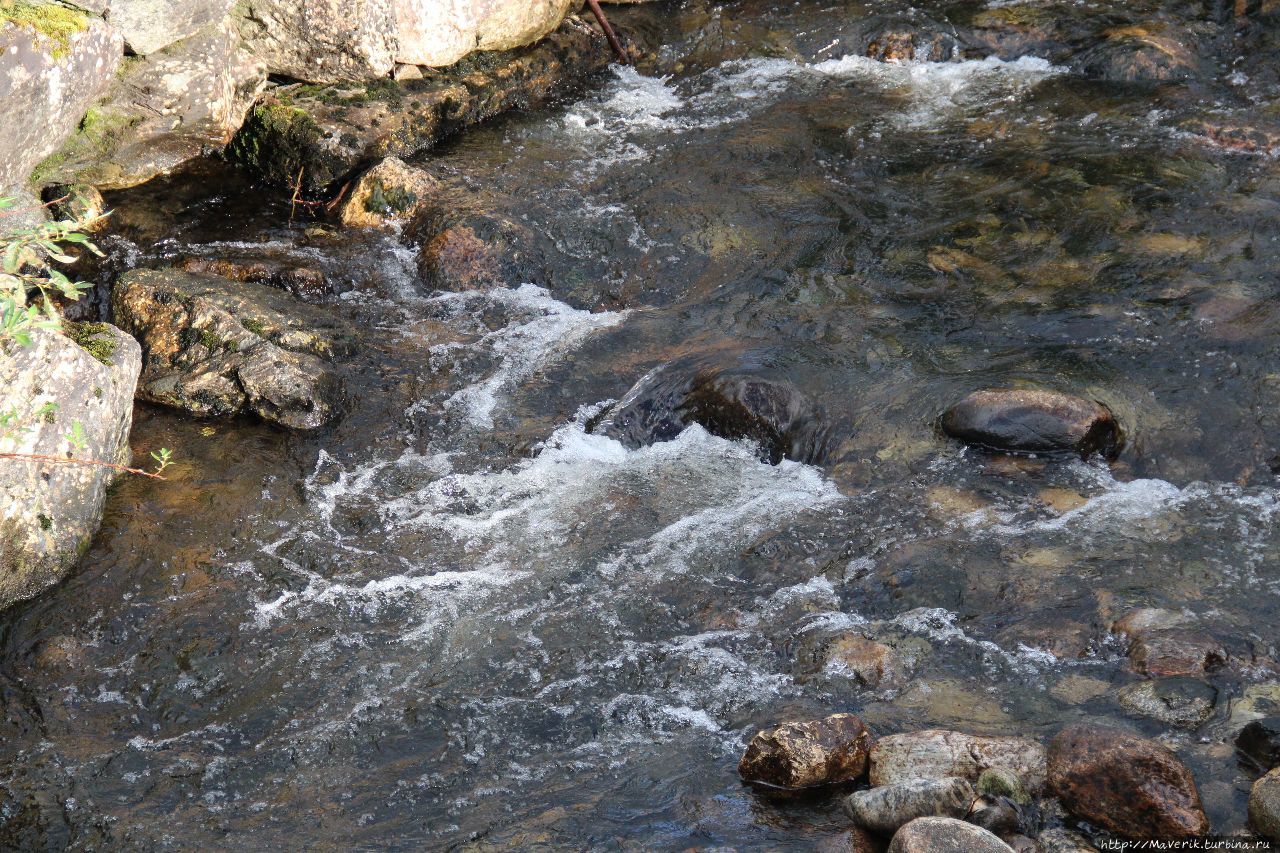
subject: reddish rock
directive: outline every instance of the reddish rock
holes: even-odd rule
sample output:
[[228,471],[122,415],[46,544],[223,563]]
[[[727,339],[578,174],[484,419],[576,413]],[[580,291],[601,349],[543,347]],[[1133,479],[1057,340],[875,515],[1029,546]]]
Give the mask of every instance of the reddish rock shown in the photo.
[[1130,646],[1129,658],[1135,671],[1154,677],[1198,675],[1219,669],[1227,663],[1228,652],[1213,638],[1201,633],[1179,630],[1141,632]]
[[1124,731],[1078,723],[1061,731],[1050,744],[1048,755],[1048,782],[1050,789],[1073,814],[1124,838],[1196,839],[1207,834],[1210,828],[1192,775],[1171,750],[1156,742]]
[[739,764],[739,773],[746,782],[786,789],[797,789],[857,780],[866,772],[871,738],[867,728],[859,718],[851,714],[841,713],[817,721],[787,722],[759,732],[752,738]]

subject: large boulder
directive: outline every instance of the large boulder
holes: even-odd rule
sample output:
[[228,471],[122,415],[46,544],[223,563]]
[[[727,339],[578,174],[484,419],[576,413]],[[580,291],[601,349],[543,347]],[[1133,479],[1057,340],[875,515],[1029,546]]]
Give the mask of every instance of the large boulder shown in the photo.
[[107,89],[123,56],[123,42],[118,32],[100,19],[59,5],[41,7],[43,17],[31,25],[0,21],[0,99],[6,118],[0,125],[0,194],[11,187],[25,183],[35,167],[55,152],[76,129],[91,104]]
[[828,429],[819,408],[787,378],[755,364],[725,366],[699,357],[690,357],[663,365],[640,379],[594,429],[632,448],[672,440],[695,422],[712,434],[729,439],[750,439],[758,444],[762,458],[776,464],[784,458],[807,463],[821,463],[827,458],[829,440]]
[[108,20],[120,31],[129,50],[137,56],[147,56],[195,34],[206,27],[226,19],[236,0],[109,0]]
[[254,53],[266,60],[271,72],[314,83],[373,80],[389,76],[397,63],[437,67],[451,65],[476,50],[504,50],[530,44],[555,29],[576,4],[575,0],[413,0],[244,0],[239,7],[243,32]]
[[132,421],[134,392],[141,365],[138,343],[120,330],[105,324],[84,324],[67,328],[84,346],[55,331],[35,331],[31,346],[15,346],[0,355],[0,453],[41,454],[59,460],[0,459],[0,607],[34,596],[61,580],[87,547],[100,522],[107,488],[119,473],[105,466],[74,464],[73,459],[124,465],[131,460],[128,439]]
[[902,827],[893,838],[887,853],[1012,853],[1012,848],[986,829],[949,817],[921,817]]
[[267,420],[295,429],[315,429],[338,417],[343,398],[342,381],[327,360],[350,351],[351,339],[326,313],[296,301],[287,294],[267,286],[172,269],[132,271],[121,278],[113,295],[113,313],[116,323],[139,339],[145,351],[139,397],[204,416],[222,416],[253,412]]
[[800,789],[858,780],[866,771],[870,734],[860,719],[852,714],[840,713],[817,721],[785,722],[758,732],[750,741],[740,761],[739,772],[745,782],[777,789]]
[[1209,826],[1193,776],[1172,751],[1157,742],[1124,731],[1087,724],[1076,724],[1063,729],[1051,742],[1048,754],[1048,781],[1051,790],[1071,813],[1124,838],[1184,839],[1207,835]]
[[1120,429],[1110,411],[1099,403],[1066,394],[1041,390],[993,389],[973,392],[945,412],[940,420],[944,433],[965,442],[994,449],[1019,452],[1076,452],[1086,456],[1096,452],[1110,457],[1119,450],[1121,441]]
[[539,106],[581,84],[589,76],[605,69],[612,59],[606,42],[599,31],[572,17],[551,34],[531,47],[486,56],[484,63],[469,63],[402,83],[387,78],[356,85],[278,87],[252,111],[228,152],[268,184],[293,187],[299,183],[305,193],[317,195],[339,188],[357,169],[389,156],[404,157],[430,148],[446,136],[507,111]]
[[78,130],[42,170],[41,180],[92,184],[105,190],[135,186],[206,153],[224,148],[241,126],[249,110],[267,83],[265,67],[243,50],[230,18],[217,21],[151,55],[131,59],[115,80],[106,96],[89,111]]
[[1007,771],[1019,779],[1025,788],[1034,792],[1042,787],[1045,779],[1046,756],[1044,747],[1035,741],[1018,737],[983,737],[947,730],[933,729],[887,736],[879,739],[871,751],[870,781],[876,786],[893,784],[914,779],[940,779],[959,777],[976,782],[984,771],[995,768]]

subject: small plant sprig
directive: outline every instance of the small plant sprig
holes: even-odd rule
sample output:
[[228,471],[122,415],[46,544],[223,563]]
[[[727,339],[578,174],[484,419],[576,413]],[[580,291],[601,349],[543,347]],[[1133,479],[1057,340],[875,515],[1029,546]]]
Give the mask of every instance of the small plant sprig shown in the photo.
[[[95,224],[100,217],[87,216],[76,219],[40,222],[11,228],[0,228],[0,346],[11,341],[23,346],[30,345],[32,332],[37,329],[60,329],[61,322],[52,297],[57,296],[75,302],[92,285],[72,280],[53,265],[73,263],[77,258],[65,246],[80,247],[100,257],[104,254],[83,232]],[[0,219],[17,214],[16,197],[1,197],[0,202]]]

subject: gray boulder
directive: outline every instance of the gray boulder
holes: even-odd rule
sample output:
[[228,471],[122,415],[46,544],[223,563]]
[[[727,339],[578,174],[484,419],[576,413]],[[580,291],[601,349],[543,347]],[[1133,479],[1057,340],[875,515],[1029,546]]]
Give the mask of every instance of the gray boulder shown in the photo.
[[287,427],[304,430],[318,428],[337,417],[344,397],[341,380],[327,360],[351,351],[351,338],[324,312],[298,302],[287,294],[263,285],[170,269],[166,270],[135,270],[122,277],[113,296],[113,313],[117,324],[138,338],[144,349],[144,364],[138,397],[205,416],[224,416],[250,412]]
[[143,183],[207,152],[223,148],[240,128],[249,110],[267,83],[265,67],[242,49],[233,22],[228,18],[209,24],[188,37],[146,57],[131,60],[111,86],[108,93],[41,176],[43,180],[87,184],[106,189],[120,189]]
[[989,831],[957,819],[945,817],[921,817],[905,825],[895,834],[887,853],[1012,853],[1012,848]]
[[1043,787],[1046,774],[1046,750],[1039,742],[1019,737],[981,737],[953,731],[936,729],[891,735],[879,739],[872,748],[870,778],[872,784],[878,786],[914,779],[941,779],[959,777],[976,782],[985,770],[994,768],[1006,770],[1019,780],[1033,794]]
[[130,460],[128,438],[132,422],[133,398],[141,364],[139,344],[118,329],[104,323],[67,327],[85,346],[55,331],[37,330],[29,347],[14,346],[6,353],[0,350],[0,452],[51,456],[59,460],[0,459],[0,608],[34,596],[60,581],[85,551],[101,520],[107,487],[119,473],[107,467],[73,463],[69,460],[89,460],[124,465]]
[[1257,833],[1272,842],[1280,844],[1280,769],[1275,769],[1256,781],[1252,787],[1249,801],[1248,810],[1250,824]]
[[107,20],[120,31],[128,48],[137,55],[147,56],[193,35],[208,26],[227,18],[236,0],[110,0]]
[[949,778],[937,780],[918,779],[856,792],[845,800],[845,809],[856,824],[878,833],[892,834],[900,827],[917,818],[931,816],[963,818],[976,798],[974,787],[967,779]]
[[101,19],[73,10],[55,7],[69,33],[49,35],[11,23],[0,23],[0,80],[4,81],[0,102],[8,119],[0,124],[0,191],[25,183],[37,165],[53,154],[77,128],[92,103],[108,88],[124,51],[120,34]]

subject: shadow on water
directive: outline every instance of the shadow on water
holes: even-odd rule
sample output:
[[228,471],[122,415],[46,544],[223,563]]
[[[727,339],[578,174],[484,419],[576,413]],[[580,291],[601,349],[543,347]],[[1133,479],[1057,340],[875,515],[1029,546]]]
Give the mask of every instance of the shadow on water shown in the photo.
[[[1092,81],[1042,57],[886,64],[827,46],[863,39],[861,5],[690,2],[675,12],[634,11],[630,26],[660,31],[668,44],[643,71],[620,69],[580,102],[499,121],[456,139],[418,164],[474,188],[531,232],[549,263],[546,285],[435,293],[421,284],[413,251],[392,235],[357,235],[305,217],[216,162],[113,198],[115,231],[132,264],[262,255],[321,269],[335,292],[318,300],[361,331],[362,350],[345,367],[351,399],[344,420],[314,435],[292,435],[252,422],[203,422],[140,406],[133,449],[180,448],[171,481],[119,483],[85,562],[60,589],[5,615],[0,671],[4,702],[3,843],[48,848],[326,847],[800,849],[839,844],[848,827],[833,797],[775,804],[740,787],[735,767],[745,736],[775,719],[855,709],[879,732],[936,726],[1047,737],[1066,721],[1108,718],[1169,739],[1195,772],[1216,832],[1240,831],[1251,771],[1236,764],[1230,742],[1244,721],[1280,704],[1275,645],[1280,547],[1276,477],[1280,307],[1273,246],[1280,228],[1280,171],[1270,157],[1223,151],[1179,130],[1207,93],[1220,111],[1276,96],[1263,69],[1246,95],[1232,82],[1131,86]],[[787,382],[823,416],[822,446],[802,463],[693,426],[627,445],[592,427],[648,372],[674,362]],[[1117,414],[1129,440],[1115,463],[965,452],[935,431],[938,413],[971,389],[1009,384],[1050,387],[1101,400]],[[1122,708],[1118,691],[1137,680],[1109,626],[1132,607],[1162,607],[1214,634],[1233,663],[1207,677],[1219,694],[1213,714],[1196,732],[1171,730]],[[841,636],[866,634],[893,648],[909,677],[868,686],[830,653]],[[976,14],[973,4],[929,9],[933,18]]]

